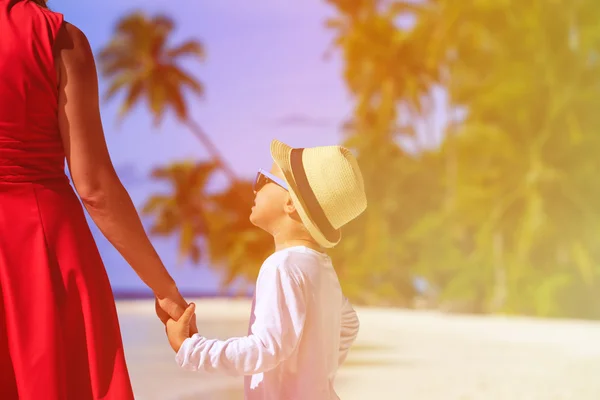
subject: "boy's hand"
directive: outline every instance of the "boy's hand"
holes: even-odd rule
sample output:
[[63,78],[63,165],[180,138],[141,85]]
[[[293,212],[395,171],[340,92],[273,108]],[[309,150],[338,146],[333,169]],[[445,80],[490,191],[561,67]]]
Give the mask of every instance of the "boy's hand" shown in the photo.
[[166,331],[169,342],[174,351],[178,352],[185,339],[190,338],[190,325],[194,316],[195,306],[194,302],[190,304],[178,320],[170,319],[166,322]]
[[[170,294],[161,297],[155,296],[155,310],[162,323],[166,325],[166,322],[170,319],[179,320],[188,305],[187,303],[175,287]],[[190,325],[190,335],[197,333],[195,314]]]

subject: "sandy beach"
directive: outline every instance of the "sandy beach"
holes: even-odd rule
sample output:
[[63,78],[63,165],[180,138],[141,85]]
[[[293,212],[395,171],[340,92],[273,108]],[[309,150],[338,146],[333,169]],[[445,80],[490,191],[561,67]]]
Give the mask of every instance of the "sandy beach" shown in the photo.
[[[600,400],[600,323],[596,322],[489,316],[450,315],[437,312],[420,312],[392,309],[356,308],[362,323],[358,339],[336,381],[337,392],[342,400]],[[163,327],[155,316],[152,301],[121,301],[117,303],[128,362],[137,400],[242,400],[242,378],[183,371],[174,363],[174,355],[166,340]],[[224,338],[246,334],[250,302],[246,300],[196,300],[198,324],[201,333],[210,338]]]

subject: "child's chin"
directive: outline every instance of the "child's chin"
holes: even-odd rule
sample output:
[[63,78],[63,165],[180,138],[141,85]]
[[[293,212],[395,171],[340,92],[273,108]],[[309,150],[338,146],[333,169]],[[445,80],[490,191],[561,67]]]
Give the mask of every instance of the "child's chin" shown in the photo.
[[260,229],[264,230],[264,226],[263,222],[260,217],[256,215],[255,211],[253,210],[249,217],[249,221],[256,227]]
[[249,219],[252,224],[258,227],[256,217],[254,213],[254,208],[253,208],[250,214]]

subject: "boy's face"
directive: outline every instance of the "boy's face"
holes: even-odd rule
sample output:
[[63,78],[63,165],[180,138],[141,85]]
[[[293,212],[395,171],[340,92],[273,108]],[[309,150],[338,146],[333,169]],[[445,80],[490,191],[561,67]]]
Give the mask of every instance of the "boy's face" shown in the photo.
[[[254,225],[272,234],[279,221],[281,221],[286,215],[285,206],[289,199],[289,194],[286,189],[273,182],[268,182],[255,193],[255,203],[251,210],[250,220]],[[284,178],[282,171],[274,162],[270,171],[270,173],[283,180]]]

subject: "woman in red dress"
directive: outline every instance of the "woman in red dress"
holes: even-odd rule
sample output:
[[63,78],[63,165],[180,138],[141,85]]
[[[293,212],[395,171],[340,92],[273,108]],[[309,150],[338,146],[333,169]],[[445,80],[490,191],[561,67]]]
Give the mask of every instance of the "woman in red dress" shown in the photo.
[[[87,38],[77,27],[63,21],[62,15],[46,9],[44,0],[0,0],[0,399],[5,400],[129,400],[133,398],[112,291],[101,259],[85,218],[81,202],[103,233],[157,297],[156,310],[163,321],[180,316],[187,305],[147,238],[134,206],[114,171],[106,146],[100,117],[96,68]],[[68,163],[73,185],[81,200],[77,198],[64,172],[65,157]]]

